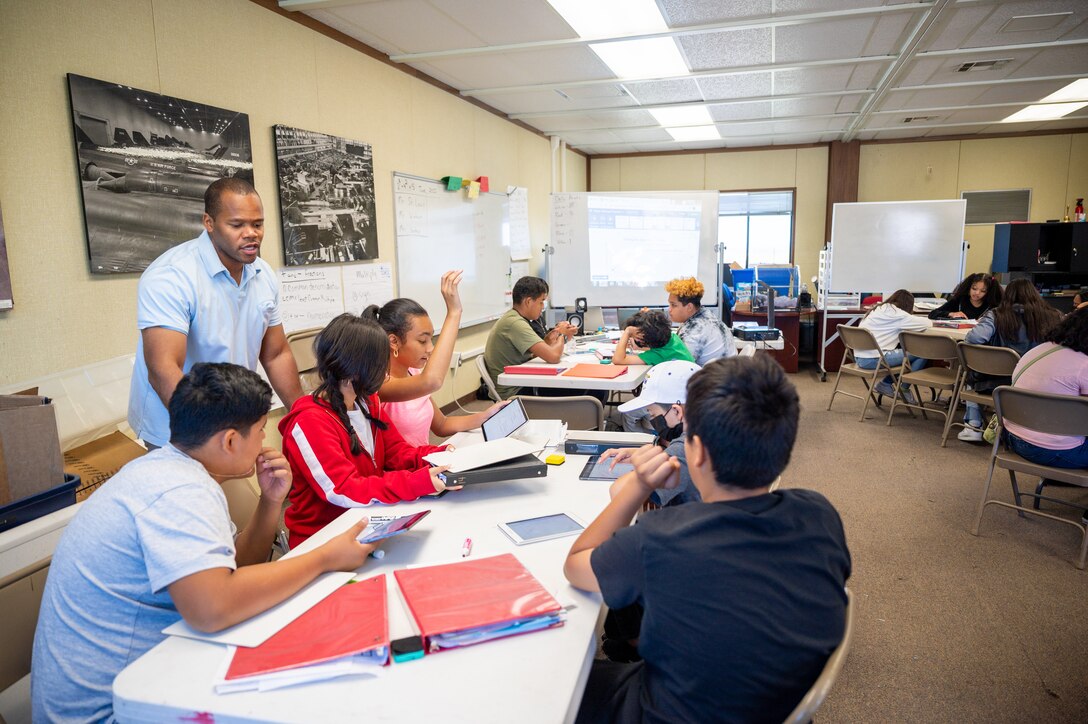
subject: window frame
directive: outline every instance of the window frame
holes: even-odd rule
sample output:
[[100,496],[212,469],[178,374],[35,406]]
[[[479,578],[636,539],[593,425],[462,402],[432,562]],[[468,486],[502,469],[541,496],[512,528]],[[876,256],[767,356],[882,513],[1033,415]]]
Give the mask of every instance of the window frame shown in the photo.
[[[791,196],[789,245],[789,265],[795,265],[796,245],[796,219],[797,197],[797,187],[773,187],[775,188],[737,189],[719,190],[718,194],[739,194],[778,193],[789,192]],[[744,260],[744,268],[750,268],[749,260],[750,252],[750,220],[751,214],[746,214],[747,224],[747,230]],[[722,217],[719,204],[718,222],[720,227]],[[723,260],[726,264],[729,260]]]

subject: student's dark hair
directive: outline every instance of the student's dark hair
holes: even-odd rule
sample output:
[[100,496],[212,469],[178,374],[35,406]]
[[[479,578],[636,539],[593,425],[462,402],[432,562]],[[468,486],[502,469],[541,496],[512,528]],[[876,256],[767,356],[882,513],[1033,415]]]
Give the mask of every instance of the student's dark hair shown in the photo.
[[1021,325],[1025,328],[1029,341],[1033,344],[1037,344],[1045,340],[1049,332],[1061,319],[1061,313],[1044,301],[1031,281],[1027,279],[1018,279],[1012,281],[1004,290],[1000,304],[993,309],[996,330],[1003,341],[1010,342],[1018,339]]
[[978,282],[983,282],[986,287],[986,295],[983,300],[982,306],[987,309],[992,309],[1000,303],[1002,298],[1002,289],[1000,283],[991,275],[983,273],[975,273],[967,276],[957,285],[948,298],[961,303],[968,303],[971,287]]
[[788,381],[780,365],[767,355],[722,358],[708,364],[689,379],[684,414],[685,433],[690,437],[698,437],[708,454],[718,483],[739,488],[754,489],[770,485],[788,464],[797,432],[799,416],[799,398],[794,385]]
[[914,301],[914,297],[912,293],[904,289],[899,289],[891,294],[878,305],[869,311],[866,315],[867,316],[884,304],[890,304],[899,308],[909,314],[913,313]]
[[[337,316],[320,332],[313,343],[320,383],[313,393],[314,400],[325,399],[348,431],[353,455],[361,455],[363,448],[348,417],[346,404],[340,391],[340,381],[350,379],[357,397],[364,398],[377,392],[385,380],[388,369],[390,349],[387,334],[377,321],[376,316],[379,307],[371,304],[359,317],[348,313]],[[378,419],[376,412],[362,408],[364,416],[381,431],[388,427]]]
[[534,299],[543,295],[547,295],[549,291],[549,287],[546,281],[538,277],[526,276],[520,278],[515,284],[512,290],[512,301],[515,305],[520,303],[526,299]]
[[1076,310],[1064,317],[1049,333],[1046,340],[1081,353],[1088,355],[1088,306]]
[[642,312],[638,312],[624,322],[624,326],[633,326],[638,328],[642,337],[643,345],[651,349],[656,349],[664,346],[668,343],[672,333],[669,321],[665,314],[658,310],[650,310]]
[[221,199],[223,194],[228,192],[243,196],[257,193],[253,185],[244,179],[233,177],[226,177],[217,180],[208,186],[204,194],[204,213],[214,218],[221,210]]
[[238,365],[227,363],[197,363],[179,381],[169,401],[170,441],[178,449],[187,450],[198,448],[219,432],[230,429],[236,430],[245,435],[270,409],[272,388],[254,372]]
[[427,312],[417,301],[407,298],[398,298],[390,301],[376,310],[376,320],[387,334],[392,334],[403,341],[411,328],[413,318],[419,316],[428,316]]

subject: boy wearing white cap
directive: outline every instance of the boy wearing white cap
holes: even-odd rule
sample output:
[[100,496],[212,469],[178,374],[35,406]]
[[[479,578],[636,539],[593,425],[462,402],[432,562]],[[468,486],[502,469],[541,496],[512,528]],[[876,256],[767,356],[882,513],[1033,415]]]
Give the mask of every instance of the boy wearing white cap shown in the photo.
[[[684,406],[686,402],[688,380],[701,369],[697,364],[680,359],[657,364],[648,373],[640,394],[616,408],[622,413],[644,412],[649,414],[651,425],[657,435],[657,443],[680,462],[680,483],[674,488],[658,488],[652,494],[650,500],[660,506],[679,504],[701,500],[698,490],[694,486],[688,473],[684,450]],[[628,460],[638,448],[621,448],[608,450],[601,454],[601,460],[613,457],[613,468],[616,463]],[[613,495],[617,484],[613,484]]]

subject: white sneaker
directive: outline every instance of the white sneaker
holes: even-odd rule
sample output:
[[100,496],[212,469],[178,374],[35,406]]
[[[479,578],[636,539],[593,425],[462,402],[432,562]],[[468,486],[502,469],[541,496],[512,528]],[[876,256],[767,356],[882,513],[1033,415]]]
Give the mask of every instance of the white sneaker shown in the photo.
[[957,436],[958,439],[962,441],[973,442],[983,442],[983,433],[981,429],[968,425],[961,430]]

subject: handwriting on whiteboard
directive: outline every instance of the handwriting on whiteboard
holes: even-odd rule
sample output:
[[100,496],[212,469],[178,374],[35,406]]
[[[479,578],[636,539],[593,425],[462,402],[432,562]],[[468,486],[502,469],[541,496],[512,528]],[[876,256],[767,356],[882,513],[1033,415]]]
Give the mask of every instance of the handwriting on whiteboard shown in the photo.
[[386,263],[331,265],[280,270],[280,305],[284,328],[287,333],[317,327],[323,327],[336,316],[347,311],[358,315],[370,304],[382,305],[393,297],[392,268]]
[[394,297],[391,265],[383,263],[379,264],[357,265],[344,266],[343,271],[343,282],[345,311],[358,315],[370,304],[383,305]]

